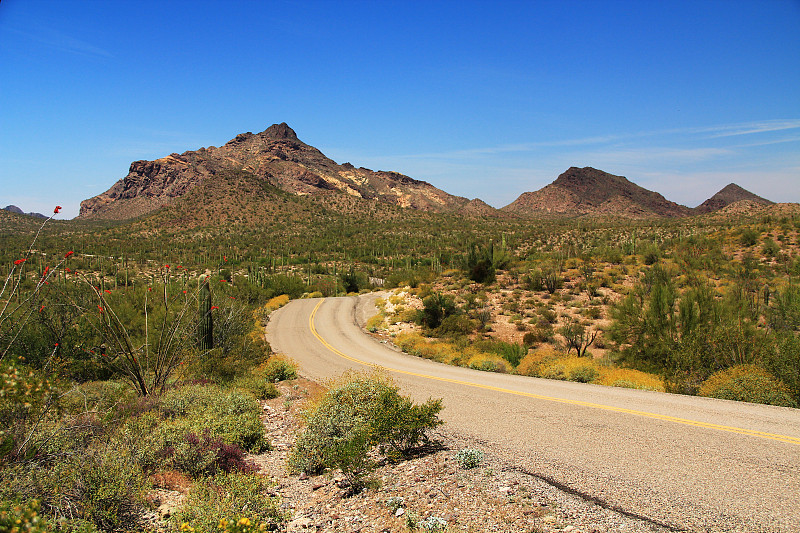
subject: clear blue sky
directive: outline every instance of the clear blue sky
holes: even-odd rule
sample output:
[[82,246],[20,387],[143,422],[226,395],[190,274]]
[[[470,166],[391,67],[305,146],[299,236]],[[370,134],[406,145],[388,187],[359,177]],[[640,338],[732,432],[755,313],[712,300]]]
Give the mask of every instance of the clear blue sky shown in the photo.
[[64,206],[64,219],[78,215],[79,201],[103,192],[127,173],[130,162],[224,143],[243,131],[260,132],[273,123],[288,122],[301,139],[340,163],[398,171],[464,197],[478,197],[499,208],[523,192],[542,188],[570,166],[591,166],[626,177],[679,203],[695,207],[731,181],[775,201],[800,202],[800,0],[464,2],[408,1],[138,1],[3,0],[0,4],[0,207],[13,203],[27,211],[51,212],[55,203]]

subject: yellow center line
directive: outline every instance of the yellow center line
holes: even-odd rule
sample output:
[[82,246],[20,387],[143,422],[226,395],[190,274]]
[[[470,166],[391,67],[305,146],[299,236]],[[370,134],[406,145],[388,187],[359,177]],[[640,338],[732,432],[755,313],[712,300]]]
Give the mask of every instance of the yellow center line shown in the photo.
[[314,308],[309,318],[309,326],[312,333],[328,350],[345,359],[361,365],[377,367],[387,371],[433,380],[488,390],[540,400],[610,411],[698,427],[746,435],[793,444],[800,445],[800,438],[764,432],[753,430],[698,421],[671,416],[577,400],[573,400],[547,396],[471,382],[429,375],[382,366],[357,359],[346,354],[329,344],[316,330],[314,320],[317,312],[324,301],[323,298]]

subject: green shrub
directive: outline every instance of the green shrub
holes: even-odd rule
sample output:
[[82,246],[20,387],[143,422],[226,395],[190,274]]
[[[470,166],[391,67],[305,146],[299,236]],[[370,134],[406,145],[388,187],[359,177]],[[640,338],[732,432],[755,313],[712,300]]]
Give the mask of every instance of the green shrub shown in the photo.
[[477,326],[475,322],[464,315],[451,315],[443,319],[440,325],[436,330],[437,334],[443,336],[459,336],[468,335],[476,330]]
[[79,385],[61,398],[60,407],[67,413],[76,414],[86,412],[99,412],[108,411],[117,405],[131,401],[136,397],[136,393],[127,383],[114,381],[91,381]]
[[268,381],[267,379],[254,376],[249,376],[247,377],[239,378],[234,383],[234,387],[245,390],[252,394],[257,400],[266,400],[276,398],[280,396],[280,392],[273,382]]
[[754,365],[739,365],[713,374],[700,388],[699,395],[708,397],[790,407],[797,407],[797,403],[792,398],[788,388],[763,369]]
[[455,460],[462,469],[470,469],[479,466],[484,457],[484,454],[481,450],[469,448],[465,448],[456,453]]
[[148,471],[161,467],[171,467],[193,475],[205,474],[219,470],[226,454],[236,453],[234,449],[222,447],[229,446],[256,453],[269,449],[269,445],[264,436],[260,405],[251,394],[243,391],[223,389],[213,385],[191,385],[172,390],[163,396],[155,411],[148,412],[127,421],[118,433],[119,441],[132,450],[131,454],[140,467]]
[[43,519],[40,515],[41,506],[39,500],[33,500],[25,503],[6,501],[0,502],[0,532],[27,533],[44,533],[53,531],[53,526]]
[[174,514],[174,524],[184,531],[208,532],[221,530],[227,532],[243,533],[258,530],[263,523],[264,529],[273,530],[287,518],[278,506],[277,498],[267,495],[273,484],[267,477],[251,474],[232,473],[218,475],[197,481],[189,495],[187,503]]
[[318,400],[306,413],[307,426],[298,438],[289,460],[290,469],[294,471],[319,472],[326,468],[340,468],[354,489],[359,488],[365,475],[372,471],[374,464],[368,453],[376,447],[388,449],[391,456],[408,454],[414,447],[427,440],[427,431],[442,423],[437,416],[442,407],[441,400],[431,400],[421,405],[414,405],[411,400],[400,395],[396,386],[386,378],[376,375],[351,374],[346,376]]
[[288,359],[277,356],[273,356],[266,362],[264,374],[266,379],[271,382],[276,382],[295,379],[297,378],[297,365]]
[[600,373],[594,366],[580,366],[573,369],[569,372],[569,380],[571,381],[583,383],[591,383],[599,377]]

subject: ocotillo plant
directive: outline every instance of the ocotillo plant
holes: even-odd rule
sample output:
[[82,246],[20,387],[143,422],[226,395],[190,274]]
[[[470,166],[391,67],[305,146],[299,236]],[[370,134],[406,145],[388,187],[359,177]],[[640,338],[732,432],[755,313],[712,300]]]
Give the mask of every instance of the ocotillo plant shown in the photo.
[[202,282],[200,289],[199,302],[198,344],[201,350],[211,350],[213,347],[213,326],[212,305],[212,300],[209,282],[209,278],[205,278]]

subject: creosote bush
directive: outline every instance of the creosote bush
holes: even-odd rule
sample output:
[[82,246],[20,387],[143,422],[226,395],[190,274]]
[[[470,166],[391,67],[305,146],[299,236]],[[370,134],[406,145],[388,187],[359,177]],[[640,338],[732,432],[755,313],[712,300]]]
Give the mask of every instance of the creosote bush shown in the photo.
[[283,356],[275,355],[268,360],[264,367],[264,375],[266,380],[273,383],[281,381],[291,380],[297,378],[297,364],[291,360]]
[[341,469],[355,491],[363,485],[363,479],[376,466],[370,452],[382,453],[389,458],[407,457],[417,447],[428,442],[428,432],[443,423],[437,416],[442,408],[441,400],[429,400],[423,404],[414,404],[410,399],[399,394],[399,389],[387,377],[377,374],[348,374],[330,386],[329,390],[312,405],[305,414],[306,426],[298,438],[289,460],[290,468],[294,471],[317,473],[327,469]]

